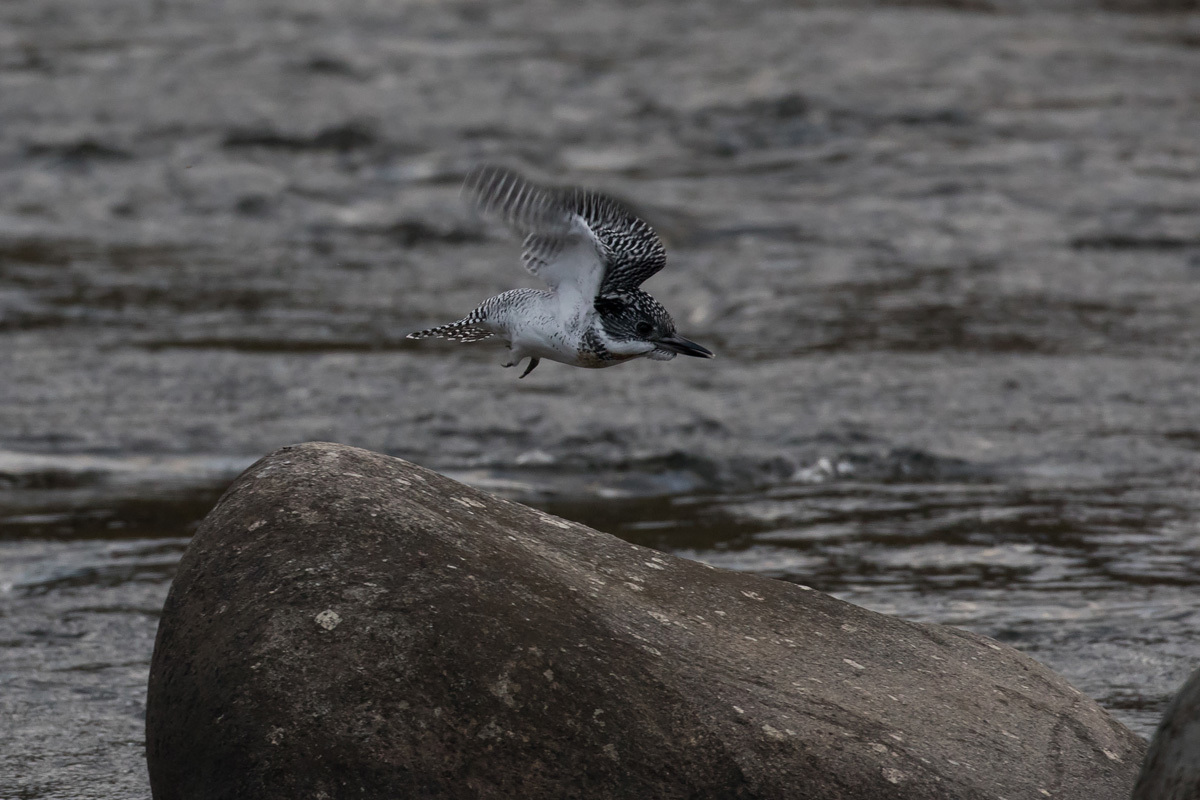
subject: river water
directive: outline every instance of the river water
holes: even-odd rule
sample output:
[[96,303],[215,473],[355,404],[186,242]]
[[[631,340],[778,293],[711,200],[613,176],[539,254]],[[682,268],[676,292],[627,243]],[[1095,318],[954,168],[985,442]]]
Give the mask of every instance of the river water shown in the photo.
[[[990,5],[828,8],[777,3],[644,3],[621,10],[554,3],[185,2],[18,0],[0,5],[0,661],[0,798],[147,798],[141,731],[145,682],[158,612],[187,537],[230,479],[260,455],[289,442],[329,439],[401,456],[486,489],[679,555],[806,584],[885,613],[970,628],[1043,660],[1147,737],[1170,695],[1200,662],[1200,100],[1200,17],[1176,14],[1117,14],[1063,1],[1054,13]],[[535,282],[520,268],[517,243],[461,208],[457,188],[466,169],[487,158],[520,165],[548,179],[600,186],[632,203],[667,239],[671,263],[645,287],[672,309],[682,333],[717,351],[716,361],[641,362],[593,372],[546,363],[521,382],[495,346],[405,341],[407,332],[461,316],[487,295]]]

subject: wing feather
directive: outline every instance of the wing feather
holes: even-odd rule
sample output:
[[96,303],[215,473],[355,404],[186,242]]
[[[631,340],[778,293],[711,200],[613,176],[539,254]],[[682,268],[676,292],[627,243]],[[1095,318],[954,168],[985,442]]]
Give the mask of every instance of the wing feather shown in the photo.
[[498,218],[524,238],[523,262],[529,271],[546,281],[553,289],[575,289],[588,298],[634,289],[665,266],[665,250],[653,229],[619,202],[602,194],[582,189],[559,189],[541,186],[526,179],[514,171],[493,165],[485,165],[470,171],[464,185],[464,193],[485,213]]

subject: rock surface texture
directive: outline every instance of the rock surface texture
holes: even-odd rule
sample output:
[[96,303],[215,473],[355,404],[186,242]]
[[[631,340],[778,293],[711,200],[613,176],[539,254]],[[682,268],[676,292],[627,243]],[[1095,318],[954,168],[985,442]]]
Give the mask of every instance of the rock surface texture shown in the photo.
[[560,798],[564,797],[695,798],[1127,798],[1144,751],[1143,743],[1050,670],[1009,648],[957,629],[911,623],[877,614],[793,584],[715,569],[649,550],[523,506],[497,499],[397,459],[339,445],[308,444],[279,450],[247,470],[208,516],[186,553],[164,609],[151,668],[147,722],[148,764],[155,798]]
[[1165,713],[1163,721],[1152,741],[1133,794],[1133,800],[1200,800],[1200,670],[1197,670],[1180,690]]

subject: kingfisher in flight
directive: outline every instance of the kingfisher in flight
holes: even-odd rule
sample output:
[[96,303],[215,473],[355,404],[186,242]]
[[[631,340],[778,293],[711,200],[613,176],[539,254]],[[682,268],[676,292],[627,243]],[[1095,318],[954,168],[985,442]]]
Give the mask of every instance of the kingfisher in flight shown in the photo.
[[516,288],[488,299],[461,320],[408,334],[409,339],[441,338],[469,343],[497,336],[509,344],[508,368],[529,357],[522,379],[544,358],[579,367],[604,368],[642,357],[666,362],[678,354],[713,359],[712,351],[677,334],[675,324],[666,309],[639,286],[666,265],[666,251],[653,228],[620,203],[602,194],[578,188],[553,188],[536,184],[512,170],[491,164],[475,168],[466,177],[463,192],[484,214],[498,219],[523,238],[522,262],[530,272],[548,284],[549,291]]

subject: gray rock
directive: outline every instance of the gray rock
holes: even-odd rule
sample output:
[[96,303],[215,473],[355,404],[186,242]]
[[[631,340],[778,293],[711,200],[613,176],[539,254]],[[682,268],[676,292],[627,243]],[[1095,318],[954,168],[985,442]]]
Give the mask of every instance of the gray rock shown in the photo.
[[334,444],[307,444],[277,451],[245,472],[208,516],[183,559],[162,616],[151,669],[147,714],[148,759],[154,798],[520,797],[973,798],[1128,798],[1145,744],[1050,670],[1016,651],[969,632],[886,617],[792,584],[712,568],[638,546],[520,505],[502,501],[400,460]]
[[1133,793],[1133,800],[1200,800],[1200,670],[1197,670],[1179,691],[1165,712],[1163,720],[1152,741]]

